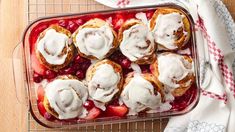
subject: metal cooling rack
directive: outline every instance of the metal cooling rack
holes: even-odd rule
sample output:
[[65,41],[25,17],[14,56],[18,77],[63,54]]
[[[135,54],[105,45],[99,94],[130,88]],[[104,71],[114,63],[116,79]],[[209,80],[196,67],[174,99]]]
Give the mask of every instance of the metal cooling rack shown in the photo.
[[[109,9],[109,8],[98,3],[93,0],[28,0],[27,16],[28,22],[29,23],[36,19],[36,18],[53,15],[69,13],[76,13],[80,12],[93,11]],[[71,128],[65,130],[63,129],[50,129],[43,127],[36,122],[33,118],[29,112],[28,114],[28,131],[32,132],[45,131],[57,132],[60,131],[62,132],[67,131],[71,132],[72,131],[93,132],[157,132],[161,132],[165,126],[167,122],[167,119],[149,120],[138,122],[123,123],[106,125],[93,126],[89,127]],[[37,105],[36,103],[32,105]]]
[[[27,13],[28,24],[29,23],[36,19],[40,17],[54,15],[58,14],[73,13],[102,10],[109,9],[109,8],[102,5],[98,3],[93,0],[27,0],[28,4]],[[50,129],[43,127],[36,122],[32,117],[30,113],[28,113],[28,131],[32,131],[39,132],[37,131],[56,132],[64,131],[71,132],[75,131],[88,132],[159,132],[163,131],[165,127],[168,120],[167,119],[163,119],[146,121],[136,122],[124,123],[105,125],[94,126],[88,127],[74,128],[70,128],[65,130],[61,129]],[[235,2],[231,2],[234,0],[223,0],[223,1],[226,5],[230,11],[233,17],[234,19],[235,17],[235,12],[232,7],[235,5]],[[36,105],[38,104],[34,104],[32,105]]]

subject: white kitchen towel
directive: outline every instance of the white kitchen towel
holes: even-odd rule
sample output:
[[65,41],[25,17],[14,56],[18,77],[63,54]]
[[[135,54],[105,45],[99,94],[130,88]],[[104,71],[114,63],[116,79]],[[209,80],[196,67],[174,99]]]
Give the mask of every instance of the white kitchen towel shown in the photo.
[[174,3],[182,6],[188,10],[191,14],[195,23],[195,31],[200,63],[200,72],[201,94],[198,105],[190,112],[181,116],[172,117],[166,127],[164,132],[234,132],[235,130],[234,123],[235,125],[235,24],[231,16],[223,3],[219,0],[149,0],[95,0],[112,8],[129,7],[166,3]]

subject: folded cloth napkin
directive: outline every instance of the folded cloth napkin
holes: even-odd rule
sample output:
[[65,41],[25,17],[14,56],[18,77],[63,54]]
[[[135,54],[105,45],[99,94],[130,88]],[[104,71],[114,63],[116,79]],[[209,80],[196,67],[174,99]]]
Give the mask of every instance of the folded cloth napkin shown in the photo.
[[165,3],[174,3],[182,6],[188,10],[191,14],[195,23],[195,28],[197,47],[200,63],[200,73],[201,95],[198,105],[190,112],[184,115],[171,118],[164,131],[167,132],[226,132],[224,131],[233,132],[235,131],[234,125],[235,123],[235,24],[231,16],[223,3],[219,0],[149,0],[96,0],[96,1],[113,8],[138,6],[160,4]]

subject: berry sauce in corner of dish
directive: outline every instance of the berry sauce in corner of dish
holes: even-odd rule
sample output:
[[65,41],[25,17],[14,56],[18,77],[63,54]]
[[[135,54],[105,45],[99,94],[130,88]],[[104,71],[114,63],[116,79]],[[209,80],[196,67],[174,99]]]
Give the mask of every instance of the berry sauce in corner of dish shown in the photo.
[[[47,110],[45,107],[45,88],[48,83],[51,82],[59,76],[67,75],[71,75],[75,77],[82,82],[86,79],[87,70],[94,62],[89,59],[83,57],[76,52],[74,54],[73,60],[66,66],[58,70],[51,70],[42,64],[38,58],[35,51],[38,38],[40,34],[46,29],[52,25],[56,24],[68,30],[73,34],[78,28],[89,20],[94,18],[98,18],[104,20],[112,25],[112,28],[118,33],[121,26],[125,21],[136,17],[137,12],[133,11],[131,12],[127,12],[123,11],[109,14],[91,14],[87,15],[75,16],[72,18],[66,18],[58,20],[47,20],[43,22],[38,23],[32,30],[29,38],[30,46],[31,62],[31,66],[34,72],[32,76],[35,83],[35,88],[37,96],[37,104],[40,114],[46,119],[50,121],[76,121],[80,121],[98,118],[109,117],[123,117],[127,116],[129,109],[125,104],[121,104],[118,97],[114,97],[114,99],[105,105],[106,109],[102,110],[96,107],[94,102],[89,98],[83,103],[83,107],[86,109],[87,113],[85,118],[79,118],[79,117],[63,120],[64,119],[59,119],[49,112]],[[171,106],[170,110],[164,112],[170,112],[181,111],[187,108],[195,99],[197,95],[197,87],[195,81],[188,90],[184,94],[180,96],[174,97],[174,100],[169,103]],[[118,50],[116,50],[106,59],[108,59],[120,65],[122,69],[122,73],[124,78],[129,74],[127,73],[133,72],[132,62]],[[145,64],[143,65],[139,65],[142,73],[151,73],[150,64]],[[155,10],[149,10],[143,12],[148,20],[150,20]],[[192,52],[191,45],[191,41],[189,41],[187,45],[183,49],[190,49],[190,57]],[[144,110],[139,114],[147,114]]]

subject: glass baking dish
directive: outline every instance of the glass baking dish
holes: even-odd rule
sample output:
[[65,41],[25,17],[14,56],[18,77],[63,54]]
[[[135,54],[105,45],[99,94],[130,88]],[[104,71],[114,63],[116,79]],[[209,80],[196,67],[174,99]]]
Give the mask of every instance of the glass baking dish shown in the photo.
[[[19,100],[27,105],[28,105],[30,112],[35,120],[40,124],[46,127],[57,128],[64,128],[79,127],[97,125],[121,123],[139,121],[156,119],[170,117],[170,116],[181,115],[186,113],[190,111],[197,105],[199,97],[200,88],[199,79],[199,61],[198,59],[196,42],[194,28],[194,23],[192,18],[189,12],[181,6],[173,4],[160,4],[162,5],[147,6],[143,7],[108,10],[95,12],[81,13],[63,15],[48,17],[44,17],[36,20],[29,25],[25,30],[21,43],[17,45],[13,53],[13,60],[15,83],[18,101]],[[33,71],[31,67],[30,50],[30,36],[32,31],[40,33],[41,29],[39,28],[49,24],[56,23],[61,19],[66,20],[72,20],[80,18],[86,18],[86,17],[90,18],[99,16],[113,16],[117,13],[123,12],[127,13],[136,12],[134,13],[142,12],[146,12],[151,10],[155,10],[159,8],[172,8],[177,9],[185,13],[190,22],[190,26],[192,34],[189,42],[191,51],[191,57],[193,58],[194,64],[195,77],[196,77],[195,85],[192,91],[194,93],[187,99],[188,103],[187,107],[179,111],[169,110],[171,111],[162,112],[151,114],[145,114],[136,116],[116,117],[103,117],[92,120],[88,120],[66,121],[60,121],[56,120],[52,121],[46,120],[39,112],[37,105],[37,94],[35,91],[33,79]],[[16,63],[20,60],[21,63]],[[21,74],[18,73],[21,72]]]

